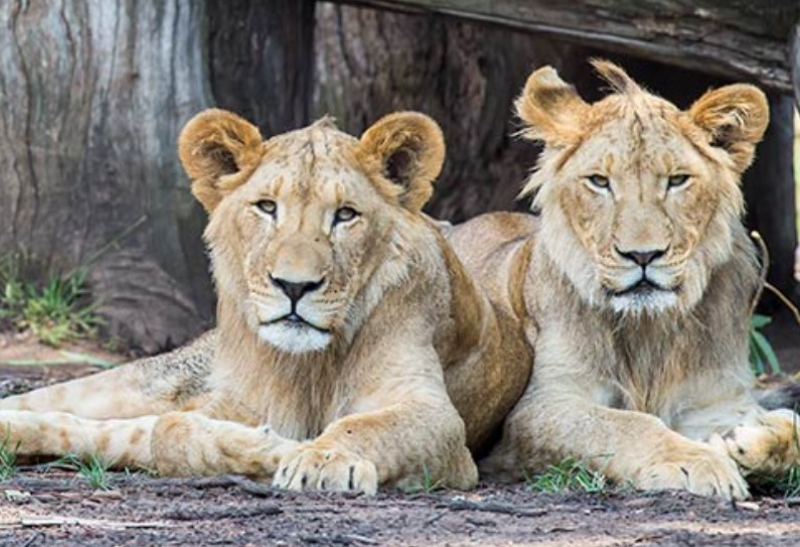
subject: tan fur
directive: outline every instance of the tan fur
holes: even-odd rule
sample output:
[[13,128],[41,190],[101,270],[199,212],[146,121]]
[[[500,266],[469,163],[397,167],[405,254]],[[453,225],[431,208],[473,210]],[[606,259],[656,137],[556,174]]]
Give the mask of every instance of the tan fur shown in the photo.
[[[534,355],[533,375],[526,392],[507,420],[502,441],[480,466],[486,476],[517,480],[527,471],[568,458],[583,460],[618,481],[644,489],[684,489],[700,494],[742,498],[748,493],[744,476],[754,472],[782,472],[799,461],[792,411],[765,412],[753,398],[747,343],[751,301],[760,282],[754,249],[740,220],[744,204],[738,181],[767,125],[768,109],[762,93],[752,86],[735,85],[708,92],[686,112],[642,89],[614,64],[597,61],[596,68],[612,87],[612,93],[598,103],[588,104],[549,67],[533,72],[518,103],[518,113],[527,125],[522,134],[545,143],[544,152],[523,193],[532,196],[540,217],[506,213],[485,215],[451,230],[450,240],[459,256],[494,301],[517,311]],[[645,275],[652,286],[638,284]]]
[[[211,215],[206,232],[219,299],[218,328],[184,349],[87,378],[0,401],[0,421],[22,454],[95,454],[118,465],[152,468],[164,475],[235,473],[272,478],[275,485],[295,489],[375,491],[378,486],[419,485],[426,480],[459,488],[472,487],[478,474],[468,449],[482,449],[521,393],[530,369],[531,357],[509,307],[497,312],[460,264],[434,222],[420,213],[445,157],[441,131],[431,119],[416,113],[395,113],[375,123],[359,140],[338,131],[329,119],[263,142],[254,126],[231,113],[210,109],[191,120],[181,134],[179,149],[195,195]],[[300,286],[303,294],[290,296]]]

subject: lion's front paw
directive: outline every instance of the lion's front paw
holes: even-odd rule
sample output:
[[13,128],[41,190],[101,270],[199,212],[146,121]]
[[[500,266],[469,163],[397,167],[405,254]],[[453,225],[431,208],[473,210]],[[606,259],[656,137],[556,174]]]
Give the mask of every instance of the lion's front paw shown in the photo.
[[311,444],[307,444],[288,454],[281,460],[273,481],[275,486],[292,490],[312,490],[360,492],[373,496],[377,490],[378,480],[376,467],[373,463],[350,452],[334,448],[319,448]]
[[799,463],[800,443],[796,429],[800,424],[800,417],[790,410],[784,409],[757,414],[751,417],[741,424],[722,435],[715,434],[708,441],[711,446],[722,453],[726,454],[738,464],[745,475],[755,472],[771,474],[781,473]]
[[642,471],[636,481],[636,487],[646,490],[661,490],[680,489],[702,496],[718,496],[727,499],[744,499],[749,496],[747,484],[732,459],[707,447],[702,445],[665,453],[662,460],[650,465]]

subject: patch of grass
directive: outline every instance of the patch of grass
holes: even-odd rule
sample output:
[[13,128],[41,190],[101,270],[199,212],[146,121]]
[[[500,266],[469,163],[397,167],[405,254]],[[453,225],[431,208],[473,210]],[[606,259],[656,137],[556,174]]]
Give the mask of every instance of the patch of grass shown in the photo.
[[0,259],[0,319],[10,322],[13,327],[22,330],[30,330],[41,342],[53,346],[58,346],[65,341],[94,336],[96,329],[100,322],[92,307],[86,303],[87,299],[85,272],[79,271],[67,277],[51,276],[45,284],[39,284],[25,280],[23,275],[25,259],[17,255]]
[[52,463],[52,465],[57,465],[75,471],[85,478],[92,488],[100,490],[107,490],[110,486],[110,478],[109,469],[112,464],[96,454],[93,454],[86,459],[81,459],[74,455],[67,455]]
[[793,466],[786,474],[780,477],[756,475],[748,477],[748,481],[752,486],[752,490],[756,493],[771,496],[782,496],[788,498],[794,498],[800,496],[800,466]]
[[782,372],[781,367],[771,343],[761,331],[765,327],[771,323],[771,318],[763,315],[754,314],[751,319],[751,323],[749,335],[749,356],[751,365],[756,375],[760,375],[769,372],[773,374],[779,374]]
[[800,497],[800,465],[793,465],[786,473],[781,476],[767,475],[757,473],[746,477],[751,486],[751,490],[753,494],[775,497],[795,498]]
[[17,463],[16,453],[20,443],[18,441],[15,446],[12,447],[10,437],[7,433],[2,443],[0,443],[0,481],[4,481],[12,477],[17,471],[16,461]]
[[574,491],[592,493],[603,493],[608,487],[608,482],[604,474],[591,470],[585,463],[568,458],[558,464],[549,466],[541,473],[526,476],[527,488],[532,491],[547,493],[560,493]]
[[428,494],[440,489],[443,488],[443,484],[441,480],[433,481],[430,473],[427,467],[423,464],[422,471],[422,476],[420,480],[406,484],[402,489],[405,493],[415,493],[422,492]]

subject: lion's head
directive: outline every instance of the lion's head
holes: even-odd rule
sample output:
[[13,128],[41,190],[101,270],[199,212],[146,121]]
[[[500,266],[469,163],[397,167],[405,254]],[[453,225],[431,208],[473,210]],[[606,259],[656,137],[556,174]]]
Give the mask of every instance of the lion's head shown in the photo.
[[708,92],[685,111],[641,88],[620,68],[606,61],[594,61],[595,68],[610,85],[613,93],[593,104],[588,104],[548,66],[533,72],[517,104],[517,112],[526,125],[522,135],[546,144],[538,165],[522,194],[535,196],[533,206],[542,212],[542,240],[549,256],[587,302],[619,312],[657,314],[667,310],[689,311],[701,298],[714,268],[730,259],[744,203],[739,185],[741,173],[749,166],[768,122],[768,105],[763,93],[751,85],[732,85]]
[[432,182],[439,172],[445,155],[441,130],[430,118],[418,113],[396,113],[381,119],[358,139],[338,131],[331,120],[323,119],[306,128],[263,140],[257,128],[232,113],[214,109],[201,112],[186,125],[178,141],[181,160],[193,182],[192,191],[211,216],[205,235],[211,251],[213,269],[221,305],[231,305],[263,342],[289,354],[316,351],[329,347],[334,340],[351,337],[385,290],[407,276],[408,250],[400,235],[404,224],[417,217],[420,210],[432,192]]

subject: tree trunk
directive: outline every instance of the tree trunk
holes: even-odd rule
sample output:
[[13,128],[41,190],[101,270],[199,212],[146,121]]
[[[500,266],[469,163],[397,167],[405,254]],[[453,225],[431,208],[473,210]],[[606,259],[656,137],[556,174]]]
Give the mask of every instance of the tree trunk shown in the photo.
[[485,211],[525,207],[514,200],[536,158],[536,148],[511,136],[518,126],[511,116],[511,106],[532,67],[547,63],[556,65],[570,77],[574,75],[573,67],[583,62],[582,49],[512,30],[430,14],[406,14],[374,9],[319,3],[315,35],[316,68],[313,109],[316,118],[327,113],[337,118],[341,127],[356,136],[381,116],[395,110],[413,109],[429,114],[442,125],[447,145],[447,160],[434,197],[426,210],[438,217],[460,222]]
[[770,88],[784,92],[791,91],[791,79],[785,41],[793,26],[800,18],[800,4],[795,0],[773,0],[769,2],[754,2],[750,0],[696,0],[689,2],[678,0],[575,0],[568,2],[545,0],[510,0],[490,2],[477,2],[473,0],[338,0],[344,2],[384,8],[446,14],[535,32],[553,39],[568,41],[601,49],[739,80],[754,80]]
[[795,101],[797,109],[800,109],[800,22],[795,27],[791,40],[790,61]]
[[[208,92],[212,91],[220,103],[259,119],[266,131],[281,131],[305,122],[306,71],[301,69],[311,50],[311,1],[274,0],[257,3],[185,0],[66,0],[57,4],[46,0],[7,0],[0,3],[0,169],[0,254],[21,250],[38,266],[40,276],[87,267],[93,297],[109,331],[150,352],[180,343],[202,330],[213,314],[213,299],[200,235],[207,219],[188,192],[188,182],[177,159],[176,140],[181,127],[192,115],[214,103]],[[263,98],[278,114],[264,114]],[[274,19],[275,9],[282,15],[278,24]],[[208,46],[208,35],[217,38]],[[209,50],[214,63],[209,67]]]
[[314,0],[209,0],[208,12],[209,30],[209,60],[212,91],[216,105],[232,111],[257,124],[265,137],[295,129],[309,122],[308,106],[313,63],[313,38]]
[[[794,108],[792,95],[768,94],[771,120],[763,141],[758,147],[756,160],[744,176],[745,197],[748,204],[748,225],[759,232],[767,245],[770,257],[769,281],[786,295],[796,297],[793,273],[795,247],[797,243],[796,220],[796,203],[793,164],[794,148],[793,128],[794,122]],[[773,312],[780,303],[769,292],[763,297],[767,312]]]

